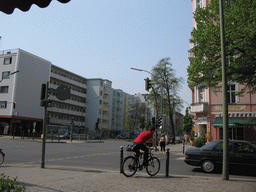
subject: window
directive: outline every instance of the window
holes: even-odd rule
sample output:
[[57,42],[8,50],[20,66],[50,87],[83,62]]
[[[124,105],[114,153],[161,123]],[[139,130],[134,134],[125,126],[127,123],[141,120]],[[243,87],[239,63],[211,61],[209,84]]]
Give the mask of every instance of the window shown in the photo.
[[200,88],[199,91],[199,102],[206,102],[206,93],[205,88]]
[[5,71],[3,72],[2,73],[2,79],[10,79],[10,71]]
[[235,96],[236,89],[236,85],[234,84],[230,85],[228,85],[227,95],[228,103],[236,103],[236,94]]
[[7,101],[0,101],[0,109],[5,108],[7,108]]
[[8,86],[1,86],[0,89],[0,93],[8,93]]
[[203,8],[203,1],[201,0],[196,0],[196,7],[199,8]]
[[7,65],[12,63],[12,57],[6,57],[8,58],[4,58],[4,65]]

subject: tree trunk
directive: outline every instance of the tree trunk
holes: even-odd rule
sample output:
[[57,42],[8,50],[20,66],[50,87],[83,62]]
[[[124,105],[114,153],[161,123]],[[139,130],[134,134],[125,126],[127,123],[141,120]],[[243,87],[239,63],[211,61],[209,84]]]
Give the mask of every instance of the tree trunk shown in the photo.
[[170,126],[172,127],[170,128],[171,134],[171,138],[173,138],[175,142],[175,131],[173,119],[172,109],[170,107],[169,112]]

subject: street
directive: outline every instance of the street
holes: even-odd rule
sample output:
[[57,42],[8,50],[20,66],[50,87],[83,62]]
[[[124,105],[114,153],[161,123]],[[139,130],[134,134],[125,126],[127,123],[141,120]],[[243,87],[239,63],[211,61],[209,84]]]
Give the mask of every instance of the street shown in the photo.
[[[104,143],[98,143],[72,142],[59,142],[61,143],[53,142],[46,142],[45,166],[60,166],[80,168],[109,170],[120,171],[120,146],[124,147],[124,158],[130,154],[125,151],[126,146],[131,142],[123,141],[117,141],[105,140]],[[23,140],[19,138],[14,139],[5,137],[0,137],[0,145],[6,155],[3,165],[35,165],[40,166],[41,160],[42,143],[29,140]],[[169,175],[202,176],[221,177],[221,171],[211,174],[205,173],[198,167],[194,167],[187,165],[184,161],[184,156],[182,152],[183,146],[182,144],[176,144],[175,149],[181,149],[178,151],[173,151],[175,146],[169,145],[166,148],[170,148],[169,169]],[[245,172],[235,172],[231,170],[231,178],[239,178],[256,180],[256,175],[248,174]],[[166,174],[166,155],[160,154],[158,151],[153,154],[160,159],[161,165],[159,174]],[[141,172],[146,172],[145,169]]]

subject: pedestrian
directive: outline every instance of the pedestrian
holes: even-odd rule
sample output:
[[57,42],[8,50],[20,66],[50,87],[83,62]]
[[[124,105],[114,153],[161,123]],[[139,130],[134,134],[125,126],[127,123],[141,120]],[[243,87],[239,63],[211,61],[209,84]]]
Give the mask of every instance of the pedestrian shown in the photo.
[[161,134],[160,140],[161,154],[164,154],[165,152],[165,147],[166,143],[165,136],[164,134]]

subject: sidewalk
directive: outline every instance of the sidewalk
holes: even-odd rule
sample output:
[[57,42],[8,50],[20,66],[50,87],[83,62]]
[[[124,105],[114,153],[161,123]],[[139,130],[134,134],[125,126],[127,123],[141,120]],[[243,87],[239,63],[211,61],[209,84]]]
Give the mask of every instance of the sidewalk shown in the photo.
[[160,174],[154,177],[150,177],[146,173],[140,172],[136,173],[133,177],[128,178],[116,171],[96,170],[91,170],[82,168],[49,166],[43,169],[36,166],[28,166],[8,165],[4,164],[0,167],[0,171],[11,178],[18,176],[18,182],[25,182],[27,191],[36,192],[68,192],[75,191],[73,192],[92,191],[122,191],[137,191],[141,192],[170,191],[184,191],[188,192],[193,191],[234,191],[242,191],[251,192],[256,191],[256,180],[234,180],[224,181],[220,178],[206,177],[199,177],[179,176],[171,175],[168,177]]

